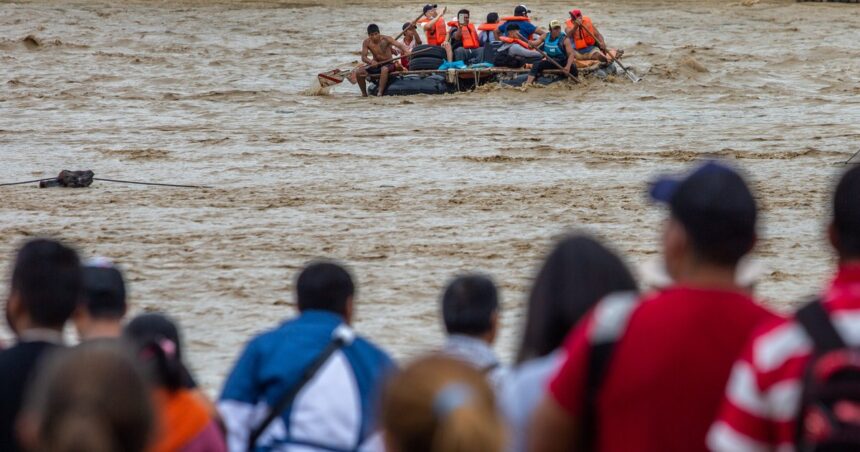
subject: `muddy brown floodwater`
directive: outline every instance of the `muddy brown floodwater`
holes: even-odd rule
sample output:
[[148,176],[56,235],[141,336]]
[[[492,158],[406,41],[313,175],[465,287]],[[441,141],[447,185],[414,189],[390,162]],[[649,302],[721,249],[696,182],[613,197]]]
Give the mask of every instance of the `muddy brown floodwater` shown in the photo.
[[[335,3],[322,3],[26,2],[0,4],[0,182],[52,176],[62,169],[93,169],[100,177],[211,185],[202,190],[97,184],[86,190],[38,190],[32,186],[0,187],[0,271],[8,274],[9,257],[23,240],[38,235],[59,236],[77,245],[83,254],[108,256],[126,267],[135,311],[167,310],[184,326],[192,365],[206,388],[214,394],[246,339],[293,313],[292,284],[297,272],[306,261],[323,255],[350,263],[359,283],[357,327],[402,359],[437,345],[441,339],[436,302],[446,278],[461,270],[491,272],[503,290],[504,325],[498,351],[507,359],[513,355],[528,287],[541,257],[560,234],[572,227],[597,232],[638,265],[656,257],[662,212],[645,200],[645,182],[660,172],[677,171],[706,154],[736,160],[752,181],[764,207],[757,257],[768,269],[759,290],[768,303],[783,310],[825,282],[834,265],[822,234],[831,181],[860,145],[860,9],[857,5],[760,1],[636,1],[577,3],[600,27],[610,44],[627,49],[626,61],[646,79],[637,85],[621,80],[520,91],[489,88],[473,93],[431,97],[361,99],[356,86],[341,84],[327,97],[301,95],[318,72],[355,60],[367,22],[373,21],[394,35],[421,5],[380,1]],[[542,1],[528,4],[541,24],[564,16],[571,3]],[[514,4],[468,4],[474,17],[511,10]]]

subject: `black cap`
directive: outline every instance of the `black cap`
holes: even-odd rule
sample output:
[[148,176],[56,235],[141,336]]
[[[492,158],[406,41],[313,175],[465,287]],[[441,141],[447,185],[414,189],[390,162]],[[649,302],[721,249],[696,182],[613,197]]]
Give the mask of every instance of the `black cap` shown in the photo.
[[87,262],[83,267],[84,293],[85,306],[90,315],[98,317],[122,318],[126,311],[126,289],[121,271],[106,259],[98,258]]
[[423,8],[423,13],[427,14],[426,13],[431,10],[437,8],[437,5],[435,4],[425,4]]
[[525,5],[519,5],[515,7],[514,12],[514,16],[525,16],[531,12]]
[[498,13],[494,12],[492,12],[487,15],[486,22],[489,23],[495,23],[499,21],[499,17]]
[[757,205],[751,192],[743,178],[734,169],[714,161],[709,161],[699,166],[684,178],[665,178],[655,181],[651,186],[650,195],[655,200],[669,205],[672,216],[680,222],[691,237],[695,248],[703,257],[720,264],[733,264],[750,250],[755,240],[756,232]]

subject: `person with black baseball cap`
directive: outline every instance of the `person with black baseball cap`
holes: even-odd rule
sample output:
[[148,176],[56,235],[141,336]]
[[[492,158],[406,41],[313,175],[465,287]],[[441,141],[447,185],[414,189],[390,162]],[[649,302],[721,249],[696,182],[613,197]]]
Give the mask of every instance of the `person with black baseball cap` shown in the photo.
[[700,165],[685,177],[658,179],[650,188],[651,199],[668,206],[668,217],[663,229],[662,252],[667,270],[675,285],[643,297],[621,294],[607,296],[573,329],[565,345],[566,359],[547,389],[528,436],[535,451],[570,450],[577,432],[588,448],[599,451],[704,451],[707,431],[718,408],[732,365],[752,332],[761,324],[778,318],[760,305],[735,281],[735,270],[740,259],[751,251],[756,241],[757,203],[742,176],[724,164],[711,161]]
[[117,338],[121,335],[123,319],[127,312],[126,289],[122,272],[108,260],[103,258],[97,258],[86,262],[83,269],[84,295],[75,312],[72,319],[81,341],[100,338]]
[[441,46],[447,42],[447,26],[444,17],[447,7],[443,7],[441,13],[437,12],[437,4],[425,4],[422,11],[424,15],[421,19],[417,21],[417,25],[425,31],[426,43],[429,45]]

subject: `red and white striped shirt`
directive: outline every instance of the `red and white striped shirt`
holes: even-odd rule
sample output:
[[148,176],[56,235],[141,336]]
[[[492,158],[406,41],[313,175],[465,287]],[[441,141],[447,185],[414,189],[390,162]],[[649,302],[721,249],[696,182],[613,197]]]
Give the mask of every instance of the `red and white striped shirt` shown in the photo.
[[[708,434],[708,447],[715,451],[794,451],[796,419],[799,408],[805,367],[812,354],[812,342],[801,326],[792,318],[769,323],[756,332],[734,366],[726,388],[722,409]],[[848,345],[860,347],[860,263],[841,267],[830,288],[824,296],[825,306],[837,331]]]

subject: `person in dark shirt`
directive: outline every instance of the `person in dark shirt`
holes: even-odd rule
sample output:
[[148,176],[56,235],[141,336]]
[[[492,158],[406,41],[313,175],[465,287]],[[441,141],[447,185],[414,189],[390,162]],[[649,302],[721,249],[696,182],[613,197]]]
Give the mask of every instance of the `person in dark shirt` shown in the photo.
[[82,294],[82,268],[76,251],[56,241],[43,239],[37,239],[27,243],[18,251],[10,284],[10,291],[5,308],[7,322],[17,338],[17,343],[0,353],[0,451],[13,452],[21,450],[15,428],[23,397],[28,387],[36,376],[36,370],[43,358],[53,349],[62,346],[62,329],[74,311]]

